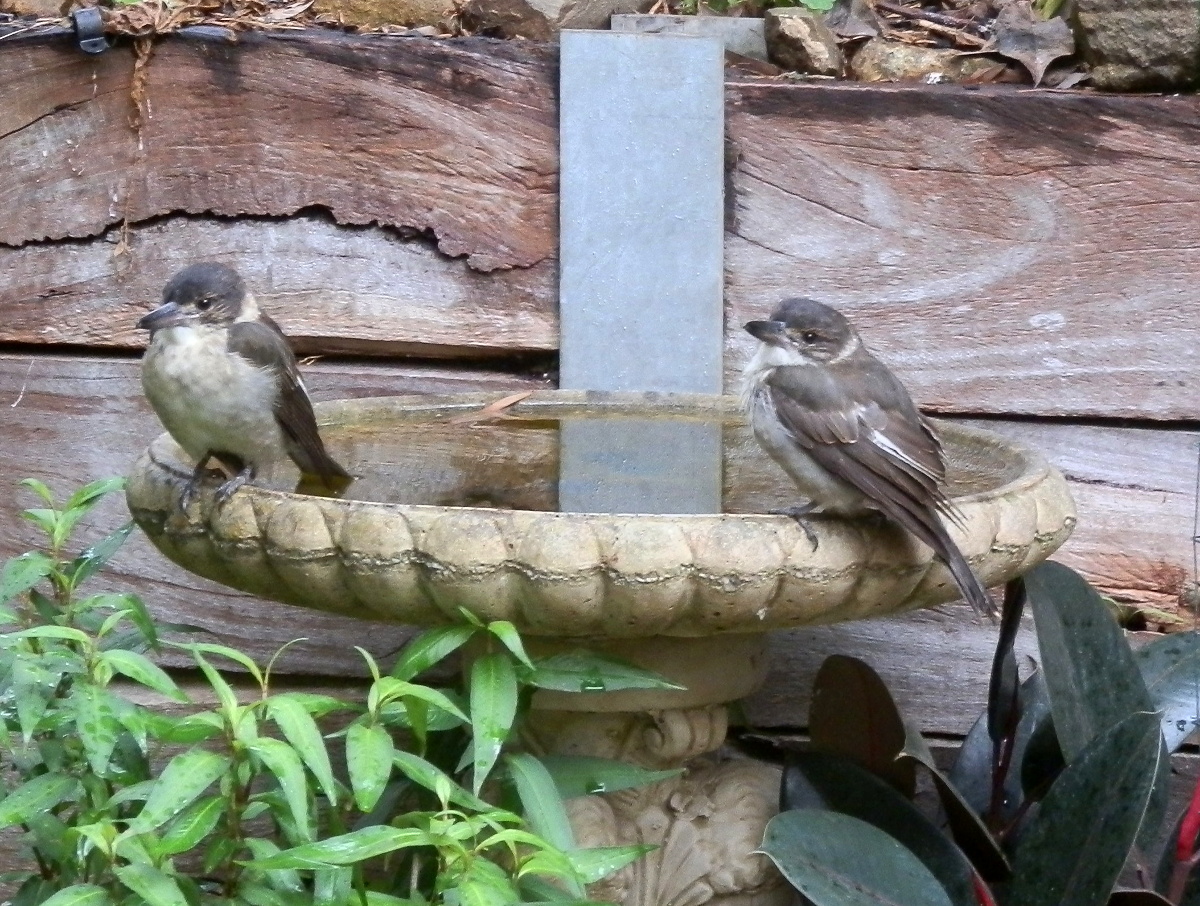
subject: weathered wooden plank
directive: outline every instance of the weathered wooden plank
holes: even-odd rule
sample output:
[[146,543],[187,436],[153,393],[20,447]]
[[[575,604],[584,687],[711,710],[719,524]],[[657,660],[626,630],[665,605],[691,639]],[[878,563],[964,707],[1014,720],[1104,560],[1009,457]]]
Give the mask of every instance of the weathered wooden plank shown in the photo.
[[145,70],[144,97],[134,124],[133,56],[127,43],[98,56],[83,55],[69,41],[6,41],[0,64],[6,100],[0,112],[0,157],[18,178],[0,193],[0,243],[15,245],[50,239],[93,237],[126,218],[135,223],[170,213],[282,216],[315,206],[327,209],[338,223],[381,225],[434,236],[443,255],[463,256],[479,271],[530,266],[553,256],[555,247],[557,144],[554,98],[555,66],[550,47],[523,42],[357,37],[327,31],[240,34],[235,43],[208,30],[193,30],[159,41]]
[[126,232],[110,227],[101,241],[32,243],[16,248],[0,245],[0,271],[7,276],[0,290],[0,341],[30,344],[63,344],[132,348],[144,347],[146,335],[135,328],[136,321],[158,302],[167,279],[185,264],[200,260],[221,260],[237,268],[266,310],[278,320],[299,351],[313,353],[418,354],[424,357],[470,356],[557,349],[558,340],[556,263],[548,259],[529,267],[483,274],[439,252],[431,240],[378,227],[340,227],[327,215],[311,212],[290,218],[221,220],[178,215],[156,219]]
[[[136,359],[0,354],[0,477],[0,560],[21,553],[36,541],[35,527],[19,518],[20,509],[37,504],[31,494],[16,486],[20,477],[38,477],[63,494],[87,481],[124,472],[161,428],[142,397]],[[305,636],[310,641],[290,648],[280,663],[283,672],[334,676],[360,672],[362,665],[352,646],[359,643],[381,657],[398,648],[410,632],[404,628],[330,616],[246,596],[193,576],[166,560],[137,534],[96,581],[96,590],[135,591],[164,620],[202,626],[218,639],[265,658],[286,641]],[[304,369],[315,399],[493,389],[498,392],[545,387],[546,381],[496,372],[393,365],[353,365],[319,362]],[[123,499],[110,498],[80,528],[80,547],[128,519]]]
[[870,345],[893,366],[922,403],[944,412],[1195,419],[1200,416],[1200,323],[1194,315],[1194,288],[1200,276],[1194,225],[1200,214],[1200,104],[1195,97],[1136,97],[984,88],[727,84],[727,131],[736,161],[730,180],[726,267],[728,378],[734,381],[753,344],[740,328],[788,295],[810,295],[839,306],[861,325]]

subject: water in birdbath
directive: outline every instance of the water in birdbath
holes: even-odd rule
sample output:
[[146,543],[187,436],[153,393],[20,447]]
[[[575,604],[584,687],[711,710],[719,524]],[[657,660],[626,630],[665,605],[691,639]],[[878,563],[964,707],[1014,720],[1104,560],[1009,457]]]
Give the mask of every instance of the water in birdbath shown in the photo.
[[[757,445],[749,429],[734,411],[656,411],[646,408],[623,415],[575,407],[522,414],[518,405],[505,417],[471,421],[473,409],[380,410],[358,421],[352,416],[322,428],[331,453],[357,477],[342,497],[388,503],[571,512],[684,514],[691,513],[762,513],[798,502],[791,482]],[[987,449],[963,450],[951,449],[951,493],[957,495],[990,488],[1011,479],[1009,464],[994,460]],[[280,470],[260,483],[284,490],[293,474]]]

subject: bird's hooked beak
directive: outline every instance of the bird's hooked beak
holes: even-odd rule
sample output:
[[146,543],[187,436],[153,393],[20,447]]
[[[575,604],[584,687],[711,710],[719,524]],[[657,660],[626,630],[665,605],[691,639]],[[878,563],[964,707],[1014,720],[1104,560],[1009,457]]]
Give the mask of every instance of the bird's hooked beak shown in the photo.
[[155,331],[186,324],[189,320],[187,313],[177,304],[173,302],[169,302],[162,305],[140,319],[137,323],[137,328],[147,330],[153,334]]
[[772,345],[783,345],[786,341],[786,326],[784,322],[775,320],[755,320],[745,323],[744,329],[759,340]]

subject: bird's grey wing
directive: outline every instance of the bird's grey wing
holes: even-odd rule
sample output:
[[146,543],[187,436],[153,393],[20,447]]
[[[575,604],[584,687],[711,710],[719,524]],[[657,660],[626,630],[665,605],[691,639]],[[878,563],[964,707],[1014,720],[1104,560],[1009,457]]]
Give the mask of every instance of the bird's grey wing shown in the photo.
[[940,486],[944,468],[936,435],[911,404],[901,386],[907,406],[898,405],[875,383],[872,400],[855,399],[841,390],[836,381],[815,379],[813,374],[779,374],[792,369],[779,369],[767,383],[781,422],[817,463],[867,496],[880,511],[929,546],[950,570],[965,599],[980,613],[993,613],[994,606],[972,569],[938,518],[939,511],[958,522],[957,513]]
[[[782,424],[816,461],[869,497],[886,513],[901,522],[900,511],[921,515],[929,504],[953,518],[952,508],[941,487],[945,471],[938,441],[912,404],[899,382],[880,365],[880,372],[851,384],[832,373],[803,366],[777,369],[768,382],[773,402]],[[870,387],[870,394],[846,392],[847,386]]]
[[227,348],[259,367],[269,369],[276,375],[278,390],[274,413],[287,442],[287,452],[302,472],[326,479],[350,477],[328,454],[320,437],[312,405],[298,370],[295,358],[283,334],[272,320],[263,315],[259,321],[235,322],[229,329]]

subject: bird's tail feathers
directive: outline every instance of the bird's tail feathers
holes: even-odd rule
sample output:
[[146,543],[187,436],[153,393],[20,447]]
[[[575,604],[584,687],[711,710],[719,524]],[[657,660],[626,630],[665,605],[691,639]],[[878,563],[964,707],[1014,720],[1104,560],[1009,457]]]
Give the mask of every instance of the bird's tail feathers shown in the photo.
[[994,618],[997,612],[993,601],[958,547],[950,537],[945,528],[938,524],[934,533],[939,543],[933,550],[944,562],[966,600],[979,615]]

